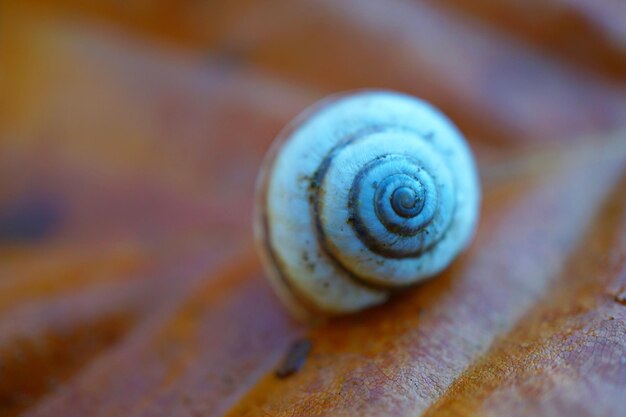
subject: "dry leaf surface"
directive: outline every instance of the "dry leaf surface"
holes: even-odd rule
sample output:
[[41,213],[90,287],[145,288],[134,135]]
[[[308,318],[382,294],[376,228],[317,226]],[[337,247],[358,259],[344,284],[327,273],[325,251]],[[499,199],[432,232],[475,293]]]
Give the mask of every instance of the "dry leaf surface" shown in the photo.
[[[444,2],[360,0],[250,1],[214,2],[90,3],[69,0],[58,2],[31,1],[0,6],[0,381],[0,416],[340,416],[487,415],[624,416],[626,381],[626,73],[618,4],[591,1],[529,2],[524,14],[515,1]],[[329,92],[358,87],[384,87],[417,94],[444,108],[467,134],[479,164],[485,197],[476,241],[445,273],[375,309],[312,328],[293,321],[268,287],[252,246],[250,218],[255,177],[263,154],[281,127],[307,105]],[[282,379],[275,374],[295,340],[311,345],[297,371]],[[535,12],[560,29],[533,30]],[[594,41],[597,48],[566,49],[583,37]]]

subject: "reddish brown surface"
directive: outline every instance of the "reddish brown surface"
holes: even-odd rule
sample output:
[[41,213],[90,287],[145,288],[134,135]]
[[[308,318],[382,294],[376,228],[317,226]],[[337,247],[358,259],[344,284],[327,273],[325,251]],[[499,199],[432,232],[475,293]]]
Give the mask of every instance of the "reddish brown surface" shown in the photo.
[[[56,4],[0,5],[0,347],[0,416],[317,416],[512,415],[623,416],[626,369],[626,130],[626,92],[621,44],[602,34],[618,34],[612,19],[594,18],[611,4],[587,0],[560,2],[552,13],[578,13],[565,27],[526,37],[533,13],[521,14],[512,26],[485,12],[493,1],[483,0],[470,9],[453,0],[454,12],[425,1],[342,0],[193,2],[99,3],[95,6],[69,0]],[[383,307],[310,329],[292,320],[271,292],[252,248],[250,217],[254,180],[262,155],[280,128],[301,109],[330,91],[368,86],[394,88],[423,96],[448,112],[469,136],[480,166],[485,198],[476,242],[441,276],[398,297]],[[293,341],[306,338],[313,346],[301,370],[284,379],[274,375]],[[585,33],[602,46],[569,52],[559,45],[576,45]],[[496,6],[504,14],[516,9],[513,1]],[[548,6],[532,2],[533,9],[542,14]]]

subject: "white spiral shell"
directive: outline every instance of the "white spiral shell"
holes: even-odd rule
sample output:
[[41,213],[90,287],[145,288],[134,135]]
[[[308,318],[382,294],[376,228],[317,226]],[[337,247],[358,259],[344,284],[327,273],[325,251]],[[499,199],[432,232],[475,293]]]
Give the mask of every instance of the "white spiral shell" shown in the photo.
[[281,297],[298,315],[314,313],[338,314],[354,312],[384,302],[395,288],[402,288],[433,276],[443,270],[470,241],[477,225],[480,197],[478,177],[471,153],[463,137],[447,118],[427,103],[406,95],[384,91],[363,91],[333,96],[314,105],[299,116],[281,133],[267,156],[258,181],[255,232],[259,248],[271,281]]

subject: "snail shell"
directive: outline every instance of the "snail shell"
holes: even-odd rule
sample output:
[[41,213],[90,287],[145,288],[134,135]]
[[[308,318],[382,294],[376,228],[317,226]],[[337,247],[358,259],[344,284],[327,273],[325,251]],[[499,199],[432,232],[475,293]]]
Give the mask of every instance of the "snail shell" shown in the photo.
[[363,91],[329,97],[306,110],[282,131],[267,155],[257,183],[255,234],[262,259],[277,293],[298,316],[322,313],[331,315],[354,312],[384,302],[392,291],[422,281],[442,271],[471,240],[477,223],[480,197],[477,173],[470,150],[461,134],[445,116],[425,102],[403,94],[384,91]]

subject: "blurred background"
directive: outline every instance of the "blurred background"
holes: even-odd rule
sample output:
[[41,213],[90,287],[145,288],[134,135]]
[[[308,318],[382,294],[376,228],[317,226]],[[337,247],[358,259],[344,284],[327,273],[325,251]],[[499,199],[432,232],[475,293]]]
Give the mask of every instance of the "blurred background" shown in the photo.
[[626,123],[626,3],[621,0],[319,0],[49,1],[26,0],[0,3],[0,416],[33,415],[150,415],[155,403],[165,415],[222,415],[274,362],[287,342],[305,330],[286,316],[263,279],[253,251],[250,220],[255,176],[264,152],[282,126],[311,102],[336,91],[368,87],[394,89],[419,96],[438,106],[455,121],[468,138],[479,164],[486,193],[509,180],[520,164],[533,170],[569,149],[588,149],[624,140]]

